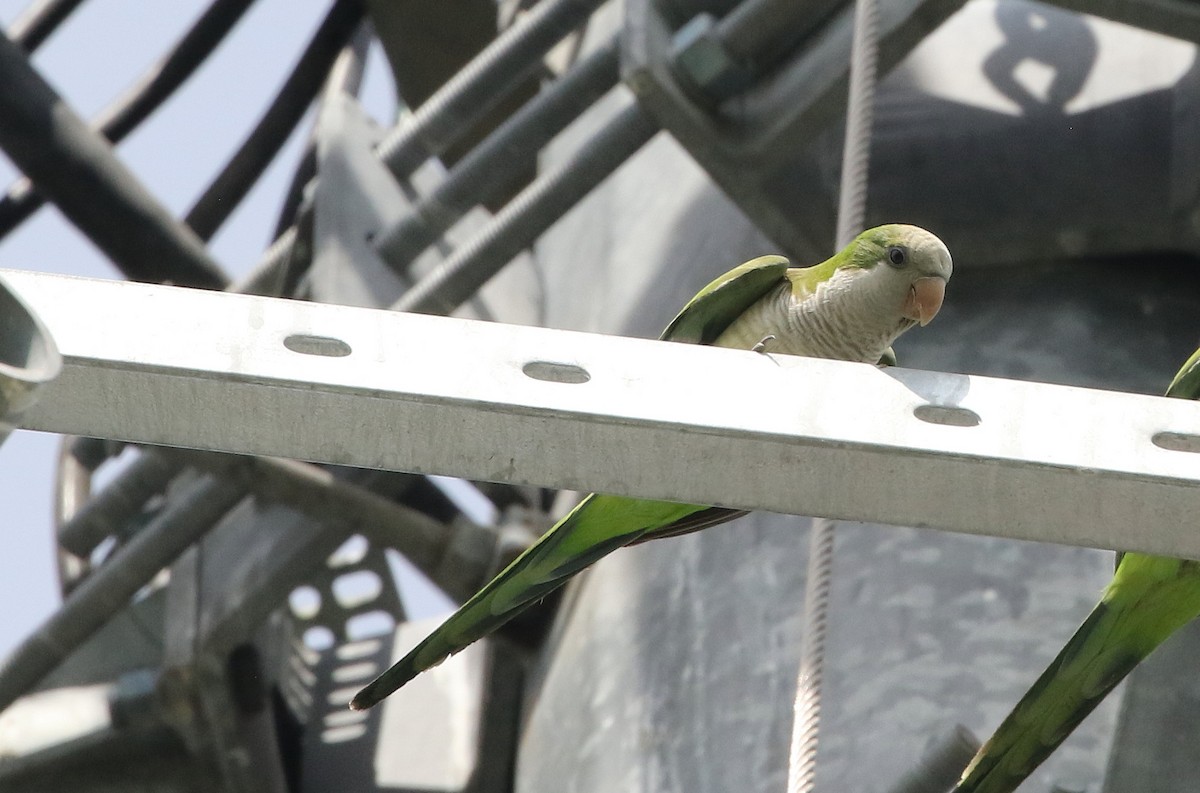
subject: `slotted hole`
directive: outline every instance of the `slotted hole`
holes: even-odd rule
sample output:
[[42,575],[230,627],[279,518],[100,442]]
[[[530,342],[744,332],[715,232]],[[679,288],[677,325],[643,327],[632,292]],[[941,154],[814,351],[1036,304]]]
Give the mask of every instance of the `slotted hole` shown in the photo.
[[328,627],[322,626],[315,626],[305,631],[303,635],[303,641],[306,646],[315,651],[323,651],[328,649],[334,645],[335,641],[335,637],[332,631]]
[[364,721],[368,718],[368,713],[364,711],[354,711],[347,708],[333,711],[324,716],[323,721],[326,727],[340,727],[360,723]]
[[282,694],[297,711],[306,712],[313,702],[313,697],[310,689],[306,688],[303,684],[294,678],[283,681],[282,687]]
[[327,695],[327,702],[335,707],[340,706],[344,706],[358,693],[359,687],[344,687],[333,690]]
[[1184,433],[1162,431],[1154,434],[1151,439],[1153,444],[1165,450],[1195,453],[1200,453],[1200,436]]
[[292,654],[288,662],[288,666],[293,675],[301,682],[307,685],[315,684],[316,678],[310,667],[320,660],[318,653],[312,652],[309,648],[305,648],[307,654],[314,656],[315,660],[311,664],[305,660],[300,658],[298,654]]
[[590,374],[584,369],[578,365],[544,361],[532,361],[525,364],[521,370],[529,377],[540,381],[571,384],[581,384],[590,381]]
[[395,619],[385,611],[376,610],[356,615],[347,620],[345,631],[347,638],[351,641],[356,641],[389,633],[395,628]]
[[305,585],[295,588],[289,596],[289,605],[294,616],[302,620],[310,620],[318,614],[321,608],[321,595],[314,587]]
[[300,636],[298,640],[290,642],[293,653],[294,665],[313,667],[320,661],[320,653],[314,650],[304,643],[303,636]]
[[352,535],[330,556],[327,562],[329,567],[343,567],[358,564],[366,555],[369,548],[369,542],[361,535]]
[[368,679],[375,676],[379,670],[377,664],[370,662],[358,662],[337,667],[333,671],[331,675],[332,680],[337,683],[345,683]]
[[355,660],[366,657],[378,652],[383,645],[378,639],[355,642],[341,645],[337,650],[337,656],[339,660],[346,661]]
[[382,591],[383,586],[379,576],[370,570],[359,570],[338,576],[332,583],[332,589],[335,599],[344,609],[349,610],[359,607],[377,598]]
[[981,424],[981,418],[973,411],[961,407],[926,404],[916,407],[913,412],[915,417],[928,423],[946,426],[967,427],[973,427]]
[[352,351],[350,346],[345,342],[337,338],[308,334],[291,334],[284,339],[284,346],[291,351],[302,354],[326,357],[344,357],[350,355]]
[[357,724],[326,729],[321,734],[321,741],[328,744],[346,742],[360,737],[366,734],[368,728],[363,724]]

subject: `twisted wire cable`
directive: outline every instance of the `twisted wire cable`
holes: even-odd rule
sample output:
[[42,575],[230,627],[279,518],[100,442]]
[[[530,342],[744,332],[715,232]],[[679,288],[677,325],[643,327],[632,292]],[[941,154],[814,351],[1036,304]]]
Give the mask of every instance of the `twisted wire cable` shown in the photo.
[[[830,594],[834,559],[834,521],[818,517],[811,526],[804,602],[802,644],[788,772],[788,793],[810,793],[814,790]],[[849,244],[864,224],[878,51],[878,24],[876,0],[856,0],[851,55],[846,129],[843,156],[836,240],[837,250]]]

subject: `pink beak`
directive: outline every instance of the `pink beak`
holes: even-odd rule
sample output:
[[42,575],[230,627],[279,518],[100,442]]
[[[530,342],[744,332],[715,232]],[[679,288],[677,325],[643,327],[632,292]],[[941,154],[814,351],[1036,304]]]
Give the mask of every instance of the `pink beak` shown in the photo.
[[932,276],[917,279],[911,286],[902,310],[902,315],[906,318],[919,322],[920,326],[925,326],[934,318],[941,308],[944,299],[946,283],[941,277]]

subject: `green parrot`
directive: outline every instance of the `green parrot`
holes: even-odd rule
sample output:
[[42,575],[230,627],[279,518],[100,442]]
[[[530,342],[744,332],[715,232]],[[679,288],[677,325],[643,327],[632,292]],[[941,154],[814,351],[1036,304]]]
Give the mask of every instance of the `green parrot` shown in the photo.
[[[1101,701],[1138,664],[1175,631],[1200,616],[1200,562],[1128,552],[1118,555],[1115,574],[1095,607],[1060,652],[968,765],[953,793],[1006,793],[1013,790],[1038,767]],[[1200,397],[1200,350],[1196,351],[1176,374],[1165,396],[1189,399]]]
[[[887,225],[865,231],[840,252],[821,264],[805,268],[792,267],[784,257],[766,256],[752,260],[720,276],[690,300],[661,335],[662,340],[873,363],[888,357],[893,340],[915,324],[926,325],[940,309],[953,265],[947,248],[934,234],[910,225]],[[369,708],[416,676],[486,635],[596,561],[620,547],[695,531],[746,514],[732,509],[634,499],[615,495],[591,494],[404,657],[356,695],[350,705],[357,710]]]

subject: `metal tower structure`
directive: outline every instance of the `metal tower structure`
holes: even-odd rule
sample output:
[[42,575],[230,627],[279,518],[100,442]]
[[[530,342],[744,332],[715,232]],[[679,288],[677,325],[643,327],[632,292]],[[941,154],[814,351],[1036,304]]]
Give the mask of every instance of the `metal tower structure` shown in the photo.
[[[123,165],[114,148],[209,56],[253,0],[214,0],[147,78],[90,124],[33,67],[29,56],[81,2],[40,0],[0,38],[0,146],[25,175],[0,200],[0,235],[51,200],[136,286],[7,273],[0,296],[1,424],[66,432],[58,473],[57,544],[63,608],[0,665],[0,791],[151,792],[783,790],[808,519],[761,512],[705,533],[622,551],[514,623],[363,715],[344,709],[350,694],[431,627],[408,619],[391,567],[400,555],[455,600],[467,597],[550,523],[556,485],[692,498],[711,493],[723,503],[951,529],[965,534],[858,523],[839,530],[818,790],[944,790],[965,761],[964,731],[989,732],[1067,636],[1112,570],[1106,546],[1196,556],[1186,527],[1200,426],[1195,407],[1152,400],[1196,343],[1196,255],[1200,253],[1199,6],[1183,1],[881,0],[880,69],[867,221],[912,221],[938,231],[955,255],[956,275],[938,326],[899,347],[902,365],[952,374],[863,372],[802,362],[763,372],[717,352],[508,326],[518,325],[651,337],[702,283],[737,262],[772,250],[815,261],[832,247],[853,11],[843,0],[469,0],[461,4],[336,0],[258,125],[186,216],[176,219]],[[1126,791],[1153,770],[1157,791],[1195,790],[1196,687],[1191,670],[1200,631],[1185,631],[1162,649],[1029,781],[1026,790]],[[233,283],[205,246],[315,102],[318,115],[267,250],[249,277]],[[919,460],[941,485],[888,503],[871,477],[789,487],[795,444],[865,475]],[[774,467],[753,451],[768,427],[726,422],[737,385],[775,395],[760,419],[827,404],[826,422],[779,429]],[[382,46],[406,111],[392,129],[379,129],[355,100],[367,46]],[[935,410],[886,439],[837,413],[837,388],[866,390],[863,405]],[[698,394],[678,356],[696,353],[728,375],[731,390]],[[1097,432],[1140,431],[1143,444],[1071,446],[1091,422]],[[467,489],[490,502],[497,519],[483,522],[461,506]],[[1099,510],[1101,488],[1136,482]],[[495,329],[407,312],[497,321]],[[659,393],[696,403],[682,419]],[[464,476],[456,491],[424,473]],[[609,462],[636,444],[644,461]],[[120,471],[102,488],[91,481],[106,466]],[[705,429],[680,441],[671,425]]]

